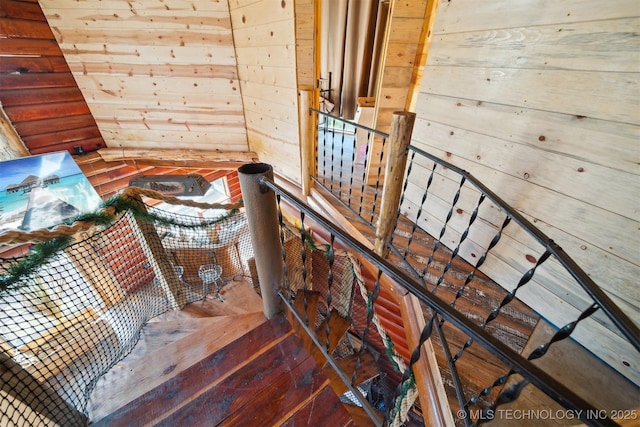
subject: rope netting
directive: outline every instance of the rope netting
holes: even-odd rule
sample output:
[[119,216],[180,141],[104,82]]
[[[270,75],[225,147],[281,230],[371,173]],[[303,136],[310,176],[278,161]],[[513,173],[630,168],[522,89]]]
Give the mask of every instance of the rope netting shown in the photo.
[[27,254],[11,257],[0,255],[0,356],[2,360],[0,379],[0,426],[53,425],[71,426],[88,424],[87,405],[91,393],[99,378],[131,351],[138,341],[142,327],[155,316],[207,297],[222,299],[224,284],[249,275],[253,253],[245,215],[238,210],[241,205],[213,205],[181,201],[149,192],[143,193],[165,203],[152,206],[129,194],[106,202],[103,210],[71,225],[27,234],[20,232],[0,236],[0,252],[9,253],[6,249],[23,247]]

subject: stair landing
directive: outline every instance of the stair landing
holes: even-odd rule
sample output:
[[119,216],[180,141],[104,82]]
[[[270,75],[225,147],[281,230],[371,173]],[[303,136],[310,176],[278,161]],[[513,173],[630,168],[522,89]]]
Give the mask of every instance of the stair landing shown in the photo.
[[232,342],[95,423],[96,426],[127,426],[132,424],[168,426],[183,425],[193,426],[230,425],[318,425],[347,426],[354,425],[349,414],[329,385],[329,381],[312,357],[305,350],[284,316],[279,315],[250,331],[241,338]]

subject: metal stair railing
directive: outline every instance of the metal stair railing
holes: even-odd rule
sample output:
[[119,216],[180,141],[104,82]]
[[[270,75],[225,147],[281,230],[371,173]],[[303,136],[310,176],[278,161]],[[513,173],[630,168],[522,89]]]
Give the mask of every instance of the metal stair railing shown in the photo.
[[[392,259],[400,260],[412,281],[440,298],[448,298],[438,291],[444,287],[455,295],[447,301],[454,310],[477,279],[479,273],[498,257],[495,248],[504,245],[505,235],[524,232],[540,247],[538,254],[533,253],[526,256],[529,265],[519,265],[512,274],[512,281],[497,304],[487,307],[491,310],[475,324],[486,332],[521,294],[533,292],[539,295],[565,292],[572,293],[577,302],[572,315],[563,312],[557,333],[546,343],[527,357],[531,360],[541,357],[553,343],[571,337],[579,323],[596,326],[601,333],[617,330],[627,355],[639,352],[640,335],[636,326],[628,317],[580,267],[553,241],[522,215],[469,173],[416,147],[408,146],[406,150],[409,160],[404,170],[402,190],[391,236],[383,245],[392,252]],[[385,186],[380,187],[380,173],[374,188],[368,188],[365,163],[362,174],[354,165],[352,152],[356,151],[356,141],[322,133],[318,131],[317,157],[318,173],[314,179],[371,228],[375,230],[380,223],[361,211],[368,208],[379,216],[380,208],[370,202],[384,196]],[[483,389],[465,396],[463,382],[457,372],[456,363],[477,340],[470,335],[460,348],[450,349],[441,330],[450,320],[429,308],[425,314],[439,336],[451,374],[450,381],[455,384],[460,409],[464,414],[480,400],[502,388],[512,374],[511,370]],[[430,254],[418,256],[412,252],[419,234],[430,235],[433,240]],[[455,272],[453,266],[466,261],[468,268],[460,286],[451,283],[450,276]],[[495,404],[502,404],[508,394],[521,391],[525,384],[520,381],[517,387],[507,390]],[[398,229],[399,222],[407,219],[413,223],[408,232]],[[422,194],[421,200],[407,201],[408,186],[416,194]],[[346,163],[349,175],[337,174],[330,164],[337,164],[342,171]],[[339,118],[331,117],[341,130],[350,123]],[[477,229],[486,234],[484,243],[477,243]],[[326,153],[347,153],[346,159],[331,157]],[[424,208],[430,203],[436,206],[437,214]],[[495,405],[482,408],[487,413],[495,413]],[[353,192],[360,184],[363,189],[353,198]],[[464,418],[465,425],[473,425],[474,421]],[[348,182],[349,192],[343,190],[343,182]],[[544,290],[539,281],[551,283]],[[373,138],[367,137],[367,151]],[[365,128],[370,135],[374,135],[373,130]],[[563,399],[557,393],[553,399]],[[450,187],[444,193],[442,187]],[[384,153],[379,159],[386,160]],[[365,196],[369,191],[368,204]]]

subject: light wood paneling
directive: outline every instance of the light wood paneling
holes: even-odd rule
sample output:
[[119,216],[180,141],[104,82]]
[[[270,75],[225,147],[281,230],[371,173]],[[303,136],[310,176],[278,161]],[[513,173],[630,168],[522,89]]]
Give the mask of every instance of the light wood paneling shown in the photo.
[[[426,18],[429,9],[427,0],[393,0],[390,4],[389,14],[383,50],[383,57],[380,63],[380,79],[376,94],[376,102],[374,112],[374,129],[388,133],[390,128],[393,112],[408,110],[411,106],[411,99],[414,88],[414,78],[421,66],[422,52],[424,48],[425,29],[428,24]],[[374,180],[380,161],[379,153],[382,148],[382,143],[380,139],[376,138],[370,151],[367,173],[370,180]]]
[[[493,67],[498,68],[515,65],[521,68],[582,70],[616,72],[633,72],[640,57],[640,40],[634,33],[640,26],[640,17],[630,17],[592,22],[583,22],[475,31],[435,36],[435,42],[430,52],[430,64],[475,67]],[[566,51],[574,49],[559,49],[557,45],[574,46],[578,44],[584,45],[579,51],[570,56]]]
[[[109,0],[109,8],[116,10],[138,11],[142,10],[175,11],[198,12],[213,11],[226,12],[227,8],[226,2],[214,0],[200,1],[195,3],[191,0],[164,0],[160,2],[156,2],[155,5],[150,6],[148,1],[144,0]],[[76,9],[80,7],[87,9],[100,2],[100,0],[39,0],[40,3],[46,6],[53,5],[61,9]]]
[[[434,27],[434,32],[416,106],[418,116],[414,130],[413,144],[472,173],[564,248],[625,313],[640,325],[640,306],[635,279],[640,275],[639,200],[640,196],[640,151],[637,143],[640,132],[640,73],[637,2],[618,0],[604,6],[600,2],[571,0],[541,5],[528,2],[495,1],[480,6],[471,0],[440,1]],[[516,295],[556,326],[572,322],[591,301],[556,262],[537,270],[531,284],[520,289]],[[572,336],[632,381],[640,383],[637,354],[602,313],[598,313],[575,330]],[[481,270],[510,290],[541,252],[541,246],[524,232],[511,224]],[[453,172],[447,171],[438,174],[420,221],[421,226],[438,236],[457,185]],[[503,218],[495,208],[483,207],[460,253],[473,264],[485,249]],[[456,246],[479,194],[465,187],[442,242]],[[431,166],[417,166],[407,194],[405,210],[415,217]]]
[[294,2],[276,2],[265,0],[248,0],[246,1],[230,1],[230,11],[236,50],[242,96],[250,150],[258,154],[260,160],[273,165],[275,171],[299,183],[301,178],[298,121],[296,58],[296,26],[294,10]]
[[[571,192],[572,197],[586,204],[606,210],[612,210],[613,205],[617,207],[616,213],[631,219],[639,220],[640,216],[635,206],[624,204],[627,198],[640,200],[640,188],[637,174],[617,171],[617,186],[612,187],[608,179],[611,173],[610,169],[594,163],[543,150],[524,144],[514,143],[446,125],[421,120],[416,125],[416,140],[424,146],[428,146],[430,152],[437,150],[443,158],[447,157],[446,152],[455,146],[457,160],[462,157],[470,168],[477,169],[470,162],[485,166],[501,174],[505,174],[522,180],[522,185],[533,184],[561,194],[566,192],[567,183],[571,182],[574,187]],[[426,140],[421,137],[428,132],[430,138]],[[542,215],[541,220],[548,219]]]
[[238,76],[241,81],[245,82],[245,87],[249,81],[250,83],[268,85],[275,87],[283,87],[296,78],[296,70],[291,68],[273,67],[269,68],[253,65],[238,65]]
[[248,146],[228,3],[216,1],[156,0],[152,1],[42,0],[42,5],[47,19],[106,142],[108,147],[190,149],[222,151],[248,151]]
[[459,0],[453,1],[439,0],[439,12],[434,30],[435,34],[447,33],[448,34],[482,30],[490,30],[523,27],[533,27],[542,25],[597,21],[638,16],[638,5],[636,0],[618,0],[604,4],[595,1],[569,0],[561,2],[547,2],[541,4],[524,1],[515,3],[509,0],[497,0],[478,8],[475,0]]
[[[427,85],[424,89],[429,93],[478,100],[500,104],[530,108],[559,113],[565,113],[611,121],[633,124],[640,124],[640,114],[638,114],[638,96],[640,87],[633,73],[626,73],[595,71],[542,70],[538,69],[442,66],[428,66],[424,72],[431,77],[422,81]],[[590,102],[584,102],[585,88],[589,89]]]
[[296,0],[295,2],[296,60],[296,66],[298,82],[299,87],[310,89],[316,87],[315,64],[314,66],[315,54],[315,0]]
[[509,140],[515,143],[525,144],[538,150],[559,154],[614,169],[637,174],[640,161],[640,150],[628,150],[636,143],[638,136],[637,126],[562,113],[554,113],[532,109],[459,98],[422,93],[416,111],[430,122],[445,124],[458,129],[471,130],[501,140]]

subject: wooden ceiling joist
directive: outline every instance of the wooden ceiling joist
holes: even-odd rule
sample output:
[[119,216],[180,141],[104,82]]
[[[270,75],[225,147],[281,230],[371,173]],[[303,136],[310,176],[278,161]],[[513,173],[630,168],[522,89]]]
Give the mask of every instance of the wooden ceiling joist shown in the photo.
[[244,164],[258,161],[257,153],[248,151],[214,151],[200,150],[166,149],[105,148],[97,151],[105,162],[130,161],[134,161],[138,164],[145,165],[186,168],[227,169],[236,169]]

